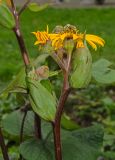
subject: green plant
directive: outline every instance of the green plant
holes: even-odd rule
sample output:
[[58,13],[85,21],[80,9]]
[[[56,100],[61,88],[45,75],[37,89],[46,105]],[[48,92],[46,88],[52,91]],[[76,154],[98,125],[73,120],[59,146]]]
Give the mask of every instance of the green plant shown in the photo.
[[[19,17],[24,10],[29,5],[29,9],[33,11],[39,11],[47,7],[45,6],[40,7],[36,4],[30,4],[29,0],[25,4],[18,12],[13,0],[10,0],[11,3],[1,2],[1,13],[2,19],[0,22],[3,26],[9,29],[12,29],[16,36],[25,66],[7,88],[2,92],[1,96],[6,98],[9,93],[15,93],[16,98],[21,107],[19,107],[2,120],[2,128],[10,134],[18,137],[16,140],[20,146],[19,153],[16,151],[16,155],[19,159],[36,160],[34,159],[55,160],[69,159],[74,160],[95,160],[102,154],[100,149],[101,149],[103,138],[103,126],[97,125],[88,128],[77,130],[80,126],[71,121],[67,115],[63,114],[64,106],[72,89],[86,88],[91,80],[92,75],[95,80],[101,83],[114,83],[115,79],[111,75],[115,75],[115,71],[108,67],[112,64],[105,60],[100,60],[92,65],[92,57],[87,45],[88,42],[96,51],[97,45],[104,46],[104,40],[97,36],[84,33],[80,34],[75,26],[69,24],[64,26],[56,26],[51,34],[47,26],[47,31],[39,32],[41,31],[33,32],[37,39],[38,40],[34,43],[39,46],[43,55],[38,56],[35,61],[31,61],[22,36],[20,29]],[[2,131],[0,128],[0,143],[4,160],[13,159],[13,156],[8,154]],[[51,58],[55,63],[56,70],[52,70],[46,65],[48,62],[47,58]],[[59,80],[61,93],[59,96],[55,90],[56,86],[52,85],[58,83]],[[62,125],[64,129],[60,129]],[[100,78],[97,78],[99,74]],[[55,154],[53,153],[55,148]],[[3,8],[7,8],[7,10]]]

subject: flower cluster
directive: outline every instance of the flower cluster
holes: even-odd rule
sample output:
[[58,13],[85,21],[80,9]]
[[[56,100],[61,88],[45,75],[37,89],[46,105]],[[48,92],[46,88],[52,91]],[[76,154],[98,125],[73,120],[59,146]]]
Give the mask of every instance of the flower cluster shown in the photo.
[[35,45],[44,45],[48,42],[46,41],[51,41],[52,45],[52,48],[53,46],[55,50],[62,48],[63,48],[64,44],[64,41],[67,39],[72,39],[74,41],[76,48],[80,48],[84,47],[84,41],[88,42],[91,47],[96,50],[97,50],[97,45],[101,46],[103,47],[105,42],[104,41],[102,38],[95,35],[83,33],[79,33],[79,30],[76,29],[76,27],[68,24],[64,27],[60,26],[58,26],[55,28],[53,33],[49,33],[49,31],[48,26],[46,31],[41,31],[43,32],[39,31],[35,32],[32,33],[36,36],[37,40],[35,43]]

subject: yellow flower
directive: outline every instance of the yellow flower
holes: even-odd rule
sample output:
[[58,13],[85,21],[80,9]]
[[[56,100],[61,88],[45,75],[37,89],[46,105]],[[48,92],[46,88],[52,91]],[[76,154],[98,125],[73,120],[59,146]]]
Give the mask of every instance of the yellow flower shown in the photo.
[[36,36],[37,40],[34,44],[35,45],[40,45],[38,44],[45,45],[49,39],[48,30],[48,25],[47,27],[47,31],[40,32],[40,31],[35,32],[31,32]]
[[67,28],[59,33],[48,33],[48,28],[47,26],[47,31],[39,32],[41,31],[34,32],[32,33],[36,36],[37,40],[35,43],[35,45],[42,44],[40,45],[44,45],[48,42],[46,41],[51,41],[52,45],[53,46],[55,50],[62,48],[63,48],[64,44],[64,41],[68,39],[72,39],[75,43],[76,48],[83,48],[84,46],[84,41],[88,42],[91,47],[96,50],[97,50],[97,45],[102,46],[103,48],[105,41],[103,39],[95,35],[88,34],[84,34],[78,33],[78,30],[74,28],[74,29],[73,31],[71,25],[69,25],[68,28],[66,27]]
[[86,40],[92,47],[93,48],[96,50],[97,50],[97,48],[96,44],[98,44],[98,45],[103,47],[105,43],[105,42],[102,38],[95,35],[86,34],[85,38]]
[[43,44],[43,45],[46,44],[49,39],[49,34],[48,36],[47,32],[43,31],[45,32],[41,32],[37,31],[38,32],[34,32],[32,33],[36,36],[37,40],[34,44],[34,45]]

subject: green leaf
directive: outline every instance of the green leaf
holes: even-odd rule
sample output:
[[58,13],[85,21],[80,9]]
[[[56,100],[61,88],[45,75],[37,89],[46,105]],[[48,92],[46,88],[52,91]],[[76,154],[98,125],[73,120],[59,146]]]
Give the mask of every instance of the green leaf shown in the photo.
[[32,64],[33,66],[38,67],[44,64],[45,60],[50,56],[47,54],[43,54],[45,53],[41,54],[32,62]]
[[102,126],[100,125],[96,125],[89,127],[78,130],[77,131],[73,131],[72,135],[79,139],[82,143],[84,143],[89,144],[87,145],[94,147],[92,148],[99,149],[101,147],[103,140],[104,134],[104,130]]
[[113,151],[106,151],[108,152],[104,152],[102,155],[103,157],[108,159],[111,160],[115,160],[115,152]]
[[31,139],[27,141],[25,141],[25,142],[21,144],[20,148],[20,152],[24,158],[24,159],[29,160],[52,160],[52,155],[49,151],[47,147],[46,147],[44,142],[37,139]]
[[[2,125],[4,130],[10,134],[13,135],[17,136],[20,135],[21,126],[23,117],[24,117],[24,112],[22,112],[18,110],[19,111],[15,111],[9,114],[5,117],[4,118],[2,121]],[[24,126],[24,133],[25,137],[26,135],[30,136],[34,135],[34,119],[33,112],[28,111]]]
[[50,81],[48,79],[46,80],[42,80],[41,83],[50,93],[53,93],[53,87]]
[[4,89],[1,93],[1,97],[7,97],[9,93],[13,92],[26,93],[28,92],[26,90],[27,86],[26,88],[25,75],[25,71],[26,70],[22,69],[21,70],[18,74],[14,79],[15,80],[12,80],[8,86],[6,86],[8,87]]
[[[97,160],[97,159],[100,154],[101,149],[100,148],[102,145],[104,132],[102,127],[97,125],[98,126],[87,127],[89,128],[82,129],[75,131],[72,132],[72,135],[69,136],[69,134],[63,141],[62,139],[63,151],[63,160],[93,160]],[[65,138],[65,135],[64,136]]]
[[[1,123],[2,123],[2,126],[4,130],[5,131],[11,135],[18,136],[20,135],[21,126],[23,117],[24,117],[24,113],[19,110],[18,110],[16,111],[15,111],[11,113],[4,117]],[[24,136],[33,136],[34,134],[34,113],[32,111],[28,111],[28,113],[25,120],[24,127]],[[49,133],[50,133],[52,129],[51,125],[47,122],[42,120],[41,122],[42,134],[43,139],[45,139]]]
[[80,126],[75,123],[75,122],[70,119],[70,117],[65,114],[64,113],[61,119],[61,126],[65,129],[70,130],[74,130],[79,128]]
[[70,76],[70,82],[72,87],[75,88],[82,88],[87,87],[87,86],[89,83],[91,79],[92,62],[92,57],[90,52],[88,48],[87,47],[86,45],[84,48],[78,48],[74,54],[73,56],[72,69],[73,70]]
[[98,156],[98,154],[97,150],[96,150],[92,147],[91,147],[88,145],[84,143],[82,143],[77,139],[73,137],[68,137],[68,140],[64,141],[63,142],[63,160],[71,160],[69,159],[74,160],[97,160]]
[[15,21],[12,13],[7,6],[6,4],[5,6],[5,4],[1,2],[0,7],[0,24],[5,27],[9,29],[12,29],[15,25]]
[[32,107],[35,112],[42,118],[46,120],[50,121],[54,120],[56,111],[56,100],[54,96],[38,81],[40,80],[35,80],[29,77],[27,77],[27,86],[29,90],[29,99]]
[[92,71],[92,75],[95,80],[100,83],[106,84],[115,83],[115,70],[110,68],[110,67],[112,64],[111,62],[105,59],[101,59],[97,61],[93,64]]
[[[25,68],[22,68],[18,74],[12,82],[1,92],[1,96],[3,97],[7,97],[8,95],[8,93],[13,92],[25,93],[27,92],[26,90],[27,88],[25,78],[26,77]],[[50,55],[46,54],[42,54],[38,56],[32,63],[33,66],[38,67],[45,62],[46,58]]]
[[60,70],[58,71],[50,71],[49,73],[49,77],[57,76],[61,71]]
[[37,12],[41,11],[45,9],[50,5],[46,3],[47,4],[40,5],[36,3],[30,3],[28,7],[31,11],[36,12]]
[[41,123],[42,121],[42,128],[41,126],[42,132],[42,137],[44,140],[48,138],[52,132],[52,127],[50,123],[46,121],[42,120]]
[[[100,125],[96,125],[96,126],[89,127],[85,129],[81,129],[75,132],[66,132],[66,131],[62,133],[62,146],[63,160],[97,160],[98,156],[100,156],[101,155],[100,150],[100,146],[102,145],[103,137],[103,129]],[[25,159],[28,160],[55,160],[54,147],[52,139],[51,138],[46,141],[41,141],[36,139],[32,139],[28,140],[21,144],[20,148],[20,152]],[[81,132],[81,136],[80,134]],[[84,138],[83,136],[84,134]]]

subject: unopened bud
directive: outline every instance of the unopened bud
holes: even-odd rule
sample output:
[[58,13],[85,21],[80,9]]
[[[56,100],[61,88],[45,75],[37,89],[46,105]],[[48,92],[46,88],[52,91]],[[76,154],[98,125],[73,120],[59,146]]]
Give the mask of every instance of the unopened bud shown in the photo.
[[46,66],[42,66],[36,69],[36,74],[37,74],[39,79],[47,79],[49,76],[49,68]]
[[62,26],[56,26],[53,31],[52,33],[57,33],[55,34],[62,33],[64,31],[64,27]]

